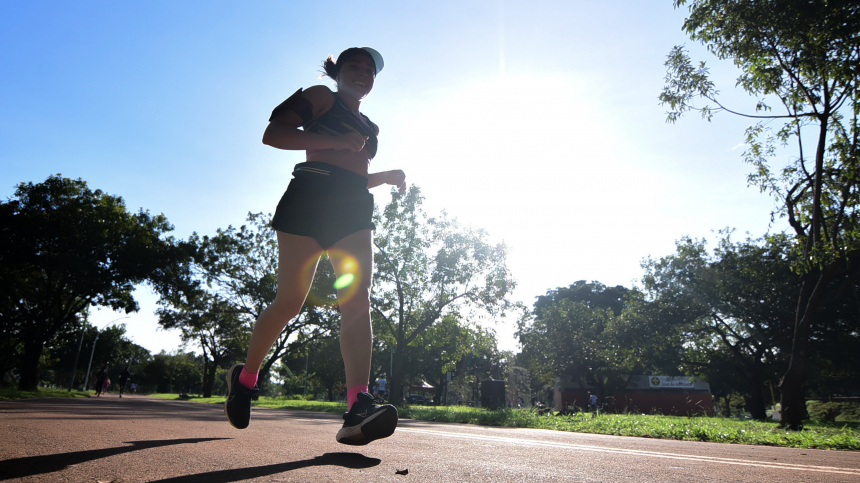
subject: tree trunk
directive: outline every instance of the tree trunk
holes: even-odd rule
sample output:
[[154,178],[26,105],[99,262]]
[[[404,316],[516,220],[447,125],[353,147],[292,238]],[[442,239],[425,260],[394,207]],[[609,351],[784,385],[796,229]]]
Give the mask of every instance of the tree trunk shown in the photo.
[[21,359],[21,370],[18,388],[23,391],[36,391],[40,380],[40,371],[41,373],[40,362],[41,356],[44,346],[44,342],[33,340],[36,338],[28,337],[24,344],[24,350]]
[[404,395],[402,390],[404,367],[402,355],[401,354],[403,353],[398,346],[395,351],[393,365],[393,371],[389,384],[389,403],[396,406],[402,405],[403,397]]
[[[204,365],[204,371],[208,375],[204,378],[203,397],[206,398],[212,397],[215,375],[217,368],[217,363],[213,360],[210,367],[209,362],[205,360]],[[209,368],[207,370],[207,365]]]
[[810,328],[816,312],[822,291],[826,281],[823,273],[814,269],[803,276],[795,321],[795,328],[789,366],[779,385],[781,396],[781,419],[780,426],[792,430],[802,430],[802,421],[807,417],[803,388],[807,346]]
[[752,419],[762,421],[767,420],[767,415],[762,391],[763,391],[760,374],[757,368],[754,368],[748,380],[750,385],[749,389],[751,397],[750,406],[750,411]]

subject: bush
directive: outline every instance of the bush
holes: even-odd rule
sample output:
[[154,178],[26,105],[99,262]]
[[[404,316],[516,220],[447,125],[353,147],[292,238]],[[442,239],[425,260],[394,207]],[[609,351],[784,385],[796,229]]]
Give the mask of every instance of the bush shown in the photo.
[[860,422],[860,403],[856,402],[818,401],[807,401],[807,409],[810,419],[817,422],[828,422],[832,423],[841,422]]

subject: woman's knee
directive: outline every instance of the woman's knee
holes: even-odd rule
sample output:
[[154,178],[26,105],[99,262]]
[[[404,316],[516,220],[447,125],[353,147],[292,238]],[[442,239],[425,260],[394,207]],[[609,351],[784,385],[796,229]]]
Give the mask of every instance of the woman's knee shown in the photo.
[[283,296],[276,296],[275,300],[266,309],[266,311],[279,318],[289,320],[295,317],[299,313],[304,302],[304,300],[297,297]]
[[344,316],[356,313],[364,313],[369,312],[370,306],[370,286],[362,284],[350,290],[345,290],[339,294],[338,301],[341,311]]

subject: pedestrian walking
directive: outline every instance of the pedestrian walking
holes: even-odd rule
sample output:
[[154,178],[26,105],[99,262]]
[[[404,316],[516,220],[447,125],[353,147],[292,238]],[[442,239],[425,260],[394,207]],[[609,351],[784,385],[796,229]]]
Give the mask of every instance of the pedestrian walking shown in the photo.
[[130,366],[128,366],[120,373],[119,380],[119,397],[122,398],[126,385],[131,375],[129,369]]
[[106,391],[106,382],[109,381],[108,374],[108,367],[109,366],[105,365],[102,370],[98,372],[96,382],[94,388],[96,392],[96,397],[100,397],[101,393]]
[[258,397],[257,373],[269,350],[285,325],[298,314],[308,294],[321,254],[326,250],[338,281],[337,294],[341,317],[341,351],[345,367],[348,408],[343,425],[335,437],[339,443],[361,445],[392,435],[398,423],[397,409],[368,394],[372,347],[369,297],[372,277],[372,228],[373,198],[368,189],[387,184],[406,192],[405,174],[399,170],[369,173],[368,166],[377,152],[379,128],[360,111],[361,103],[372,90],[377,75],[383,68],[383,58],[374,48],[354,48],[345,49],[336,59],[330,55],[323,64],[324,74],[336,82],[336,91],[322,85],[300,89],[274,109],[263,137],[264,144],[280,149],[306,151],[306,161],[295,166],[292,179],[277,207],[271,224],[277,233],[279,255],[276,299],[261,314],[255,324],[244,364],[235,364],[227,373],[228,395],[224,410],[230,424],[241,430],[250,424],[251,402]]
[[595,394],[588,393],[590,394],[589,399],[589,404],[592,414],[593,418],[597,415],[598,411],[598,396]]
[[387,397],[387,381],[384,374],[377,380],[375,387],[375,392],[379,394],[379,396],[384,398]]

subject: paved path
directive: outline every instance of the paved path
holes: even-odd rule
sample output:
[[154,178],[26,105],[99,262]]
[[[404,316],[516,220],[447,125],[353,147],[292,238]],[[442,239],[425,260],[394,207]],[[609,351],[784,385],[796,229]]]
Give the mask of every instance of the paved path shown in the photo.
[[450,482],[567,481],[582,482],[623,481],[646,482],[860,482],[860,453],[701,443],[437,423],[403,420],[394,436],[359,448],[337,444],[333,438],[341,423],[340,415],[255,408],[250,428],[240,431],[230,427],[219,405],[111,395],[90,399],[40,399],[0,402],[0,481],[42,482],[125,482],[220,483],[244,481],[267,482]]

